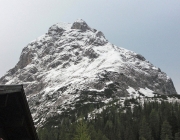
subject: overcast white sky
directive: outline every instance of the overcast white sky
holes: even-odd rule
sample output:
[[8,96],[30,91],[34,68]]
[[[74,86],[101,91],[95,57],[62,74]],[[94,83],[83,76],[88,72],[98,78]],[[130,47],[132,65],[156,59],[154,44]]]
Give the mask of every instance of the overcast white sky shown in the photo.
[[0,76],[2,76],[18,62],[22,50],[30,41],[47,32],[48,28],[52,25],[59,22],[74,22],[77,18],[81,18],[86,21],[89,26],[102,31],[110,42],[118,46],[131,50],[144,56],[144,57],[171,77],[178,93],[180,93],[180,0],[174,0],[173,1],[167,0],[160,1],[154,0],[148,1],[142,0],[0,0]]

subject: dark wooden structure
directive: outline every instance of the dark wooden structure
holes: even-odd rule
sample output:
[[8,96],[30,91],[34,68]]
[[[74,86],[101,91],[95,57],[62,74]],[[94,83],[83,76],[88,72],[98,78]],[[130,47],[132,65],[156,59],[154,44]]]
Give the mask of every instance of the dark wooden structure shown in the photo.
[[2,138],[4,140],[38,140],[38,137],[36,132],[31,114],[29,108],[25,94],[23,87],[23,85],[0,85],[0,138]]

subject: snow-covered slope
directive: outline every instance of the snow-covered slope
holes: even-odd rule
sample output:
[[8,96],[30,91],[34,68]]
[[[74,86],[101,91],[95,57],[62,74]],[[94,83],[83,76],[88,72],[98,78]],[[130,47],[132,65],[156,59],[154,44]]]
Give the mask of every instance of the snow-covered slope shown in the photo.
[[68,109],[75,109],[74,105],[85,96],[89,98],[93,98],[96,101],[107,102],[110,97],[127,97],[139,92],[147,93],[147,96],[152,96],[152,93],[165,94],[167,95],[172,94],[177,94],[172,81],[166,74],[152,64],[139,54],[116,46],[112,44],[107,40],[102,32],[88,26],[85,21],[79,19],[72,24],[68,23],[59,23],[54,25],[49,28],[48,33],[44,34],[28,44],[22,51],[19,61],[15,67],[7,72],[0,80],[0,84],[23,84],[25,89],[33,117],[39,123],[43,122],[48,117],[54,115],[59,114]]

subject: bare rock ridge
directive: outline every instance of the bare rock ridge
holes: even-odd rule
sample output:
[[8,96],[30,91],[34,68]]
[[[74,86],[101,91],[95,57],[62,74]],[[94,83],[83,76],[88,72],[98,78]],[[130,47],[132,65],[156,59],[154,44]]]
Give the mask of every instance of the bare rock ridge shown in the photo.
[[[167,75],[148,61],[141,55],[131,51],[116,46],[112,44],[107,40],[102,32],[88,26],[86,22],[80,19],[71,24],[69,23],[58,23],[50,27],[47,33],[30,42],[22,51],[19,61],[14,68],[10,69],[0,80],[0,84],[24,84],[25,90],[31,110],[35,122],[41,123],[48,117],[53,115],[60,114],[65,110],[75,108],[75,103],[84,97],[84,93],[87,98],[91,98],[98,102],[107,102],[107,99],[114,97],[116,98],[132,96],[136,93],[144,91],[155,93],[168,95],[173,94],[177,94],[172,81]],[[95,92],[97,96],[93,96]]]

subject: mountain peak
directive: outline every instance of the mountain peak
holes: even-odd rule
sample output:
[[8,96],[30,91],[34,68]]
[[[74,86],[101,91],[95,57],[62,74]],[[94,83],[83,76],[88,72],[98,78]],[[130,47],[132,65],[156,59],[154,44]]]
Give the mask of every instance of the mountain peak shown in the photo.
[[72,25],[71,29],[78,29],[83,31],[90,30],[91,30],[91,29],[84,20],[80,19],[77,19]]
[[127,97],[132,95],[136,95],[140,92],[149,93],[153,97],[153,93],[164,94],[177,94],[172,81],[166,74],[149,62],[142,56],[131,51],[116,46],[108,42],[101,31],[98,31],[89,27],[86,22],[81,19],[77,19],[73,24],[69,23],[57,23],[50,27],[47,33],[28,44],[23,50],[21,54],[20,59],[16,66],[0,79],[0,84],[23,84],[24,86],[33,117],[37,122],[42,123],[44,117],[60,114],[67,109],[73,109],[70,107],[82,100],[87,96],[89,98],[86,103],[90,101],[95,102],[105,102],[111,98]]
[[74,22],[85,23],[86,23],[83,19],[79,18]]

